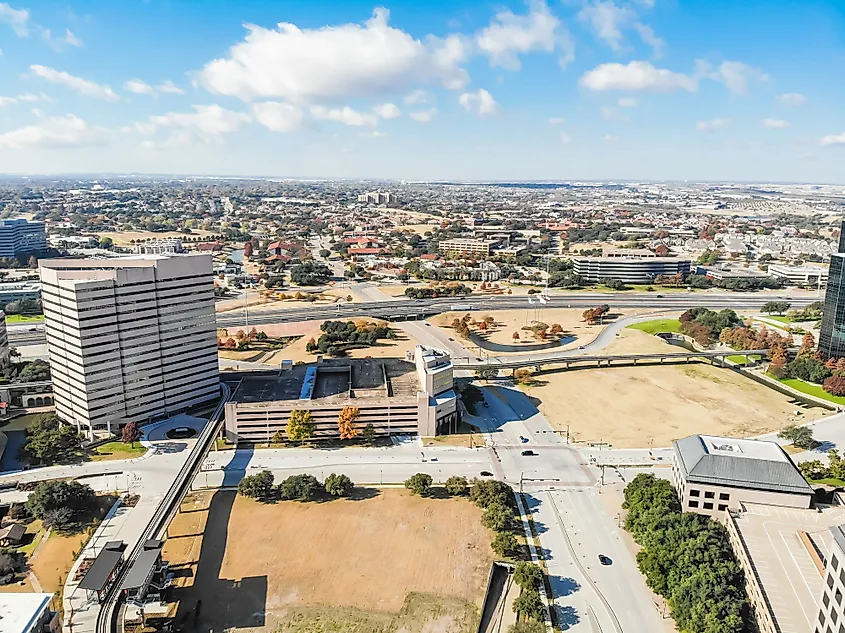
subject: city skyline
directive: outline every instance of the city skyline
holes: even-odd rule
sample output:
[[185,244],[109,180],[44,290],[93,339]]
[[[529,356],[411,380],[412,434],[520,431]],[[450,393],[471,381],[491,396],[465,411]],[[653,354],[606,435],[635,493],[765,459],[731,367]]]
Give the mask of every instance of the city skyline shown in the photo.
[[76,173],[169,173],[259,177],[439,180],[625,180],[843,183],[845,128],[838,111],[844,89],[824,78],[836,75],[845,59],[845,20],[832,2],[745,4],[598,0],[562,3],[532,0],[490,4],[474,2],[412,4],[407,2],[287,3],[248,2],[237,5],[154,2],[108,7],[92,1],[62,5],[47,1],[0,3],[1,63],[8,79],[0,96],[0,172],[19,174]]

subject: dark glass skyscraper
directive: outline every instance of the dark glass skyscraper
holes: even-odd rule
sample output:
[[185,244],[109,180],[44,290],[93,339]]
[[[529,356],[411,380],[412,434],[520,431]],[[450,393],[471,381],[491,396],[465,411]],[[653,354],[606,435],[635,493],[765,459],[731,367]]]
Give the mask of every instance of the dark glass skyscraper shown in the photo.
[[845,220],[841,225],[837,253],[831,255],[829,274],[824,303],[823,316],[819,340],[819,349],[830,357],[839,358],[845,357]]

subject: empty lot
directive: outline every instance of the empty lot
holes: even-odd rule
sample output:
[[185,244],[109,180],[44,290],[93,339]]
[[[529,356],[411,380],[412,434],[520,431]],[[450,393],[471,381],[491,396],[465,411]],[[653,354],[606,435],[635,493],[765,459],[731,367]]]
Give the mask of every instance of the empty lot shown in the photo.
[[469,633],[475,627],[492,556],[489,544],[491,536],[480,524],[480,511],[465,499],[420,499],[403,490],[365,491],[359,500],[338,500],[322,503],[286,502],[266,505],[236,496],[233,492],[204,493],[190,497],[171,526],[164,556],[177,570],[179,586],[173,596],[180,601],[179,616],[193,618],[191,611],[201,598],[200,629],[209,630],[244,628],[257,631],[285,630],[306,631],[348,630],[357,632],[422,631],[426,633]]

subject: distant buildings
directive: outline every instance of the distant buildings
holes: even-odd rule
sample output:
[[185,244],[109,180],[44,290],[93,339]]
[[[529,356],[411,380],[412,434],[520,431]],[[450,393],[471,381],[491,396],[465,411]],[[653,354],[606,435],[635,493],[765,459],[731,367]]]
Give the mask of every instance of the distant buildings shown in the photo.
[[8,341],[8,336],[5,318],[5,313],[0,309],[0,369],[4,369],[8,367],[10,363],[10,351]]
[[591,284],[600,282],[605,279],[612,279],[632,284],[644,284],[653,283],[657,276],[688,275],[690,271],[691,261],[687,259],[664,257],[657,257],[649,251],[641,255],[619,254],[625,251],[608,252],[601,257],[576,257],[572,259],[574,273],[582,278],[584,282]]
[[418,345],[405,359],[350,359],[326,360],[316,364],[291,366],[285,370],[243,379],[225,406],[225,432],[229,441],[269,443],[278,431],[285,434],[293,410],[304,410],[310,412],[315,437],[325,439],[339,436],[338,417],[346,405],[359,410],[353,425],[360,431],[370,423],[378,435],[408,435],[433,436],[458,423],[457,398],[453,388],[453,370],[450,356],[447,352]]
[[0,223],[0,257],[12,258],[22,254],[43,252],[47,247],[45,228],[44,222],[37,222],[24,219],[2,219]]
[[145,255],[158,255],[182,253],[183,249],[182,240],[178,238],[166,238],[162,239],[156,239],[141,243],[136,244],[133,249],[135,254]]
[[128,421],[142,421],[183,411],[195,405],[219,397],[219,385],[211,256],[200,255],[176,257],[152,256],[103,260],[42,260],[40,266],[46,331],[57,415],[93,436],[94,431],[115,431]]
[[375,191],[377,192],[370,192],[358,195],[357,200],[359,202],[373,204],[389,204],[398,202],[397,196],[388,192]]
[[438,248],[441,255],[452,256],[475,257],[489,257],[491,252],[492,247],[499,243],[494,240],[487,240],[464,238],[457,238],[439,241]]
[[831,256],[828,279],[824,302],[823,315],[819,338],[819,350],[830,357],[838,358],[845,357],[845,222],[842,222],[837,252]]
[[4,306],[8,303],[15,301],[28,300],[35,301],[41,299],[41,283],[34,281],[25,281],[21,282],[12,282],[0,283],[0,305]]
[[828,270],[822,267],[806,266],[792,266],[773,264],[768,265],[768,274],[775,278],[783,280],[786,284],[796,286],[809,286],[826,285],[828,276]]
[[694,435],[674,442],[673,484],[677,491],[684,511],[720,517],[728,510],[739,509],[741,503],[754,503],[795,508],[809,508],[814,492],[803,476],[781,447],[776,442]]

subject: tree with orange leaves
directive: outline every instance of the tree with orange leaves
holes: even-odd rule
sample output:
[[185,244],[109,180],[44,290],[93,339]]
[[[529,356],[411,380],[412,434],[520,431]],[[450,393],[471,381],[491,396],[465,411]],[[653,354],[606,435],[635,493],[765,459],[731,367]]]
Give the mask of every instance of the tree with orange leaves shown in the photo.
[[349,405],[343,407],[338,417],[338,427],[341,439],[352,439],[361,433],[355,426],[354,422],[358,417],[360,413],[358,407],[348,406]]

